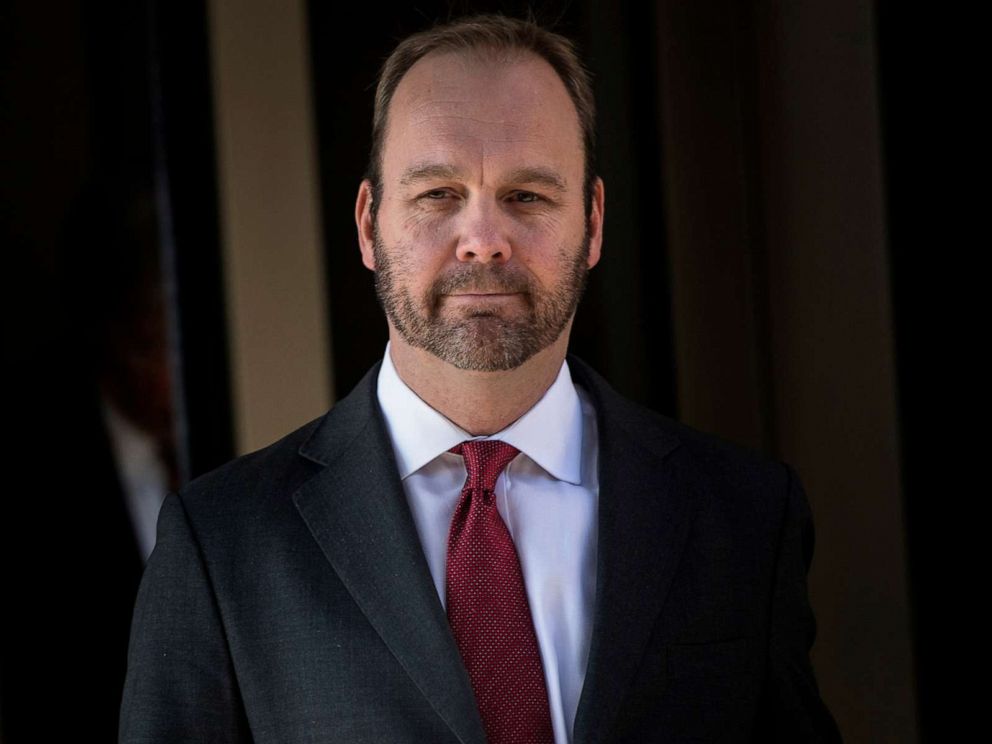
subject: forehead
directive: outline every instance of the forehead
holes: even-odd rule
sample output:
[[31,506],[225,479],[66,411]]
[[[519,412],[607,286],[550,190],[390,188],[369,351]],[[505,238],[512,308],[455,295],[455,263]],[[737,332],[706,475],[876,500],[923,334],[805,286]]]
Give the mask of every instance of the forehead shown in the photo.
[[566,172],[566,180],[580,179],[584,161],[583,143],[577,111],[561,79],[547,61],[530,52],[518,52],[507,55],[461,53],[432,53],[417,62],[401,80],[390,103],[383,155],[383,175],[387,181],[412,165],[434,162],[447,163],[464,168],[479,166],[512,169],[524,167],[548,167]]

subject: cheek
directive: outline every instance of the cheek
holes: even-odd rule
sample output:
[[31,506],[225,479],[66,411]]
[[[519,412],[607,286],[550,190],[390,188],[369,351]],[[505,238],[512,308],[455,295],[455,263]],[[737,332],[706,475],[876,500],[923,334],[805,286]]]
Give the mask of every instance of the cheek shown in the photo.
[[400,240],[407,241],[424,249],[441,247],[449,242],[456,233],[455,221],[447,211],[439,208],[433,209],[417,209],[407,213],[400,223],[401,235],[397,236]]
[[425,248],[423,244],[410,241],[404,241],[393,245],[386,253],[392,285],[415,298],[423,297],[443,267],[443,262],[438,255]]
[[571,259],[581,244],[581,236],[563,236],[562,232],[550,229],[543,225],[536,225],[521,233],[521,237],[516,242],[515,258],[543,281],[549,278],[556,278],[564,264]]
[[550,213],[533,215],[528,220],[517,222],[514,243],[518,248],[517,257],[525,265],[537,274],[544,276],[561,262],[563,253],[570,253],[573,246],[578,246],[581,242],[582,234],[571,234],[575,231],[570,228],[570,222],[560,213]]

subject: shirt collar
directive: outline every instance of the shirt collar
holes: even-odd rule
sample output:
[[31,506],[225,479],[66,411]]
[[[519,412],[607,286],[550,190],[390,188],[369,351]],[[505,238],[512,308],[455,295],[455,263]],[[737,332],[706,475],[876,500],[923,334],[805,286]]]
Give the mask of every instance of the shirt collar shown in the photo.
[[581,403],[565,360],[555,380],[539,401],[522,416],[501,431],[489,437],[474,437],[427,404],[401,380],[391,360],[388,342],[377,381],[377,394],[394,449],[401,479],[415,472],[452,447],[468,439],[497,439],[507,442],[525,454],[556,479],[579,485],[581,481],[582,426]]

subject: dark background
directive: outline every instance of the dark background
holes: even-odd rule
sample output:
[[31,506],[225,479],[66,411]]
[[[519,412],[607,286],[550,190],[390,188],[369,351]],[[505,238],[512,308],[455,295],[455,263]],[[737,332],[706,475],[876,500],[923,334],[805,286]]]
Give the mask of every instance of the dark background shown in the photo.
[[[227,353],[207,11],[203,3],[57,1],[41,5],[17,0],[0,8],[0,242],[5,260],[4,336],[8,479],[2,515],[3,602],[0,668],[0,729],[4,743],[55,740],[84,732],[100,741],[114,738],[131,608],[140,570],[96,402],[106,319],[142,313],[143,282],[157,283],[163,324],[156,337],[171,381],[175,478],[181,483],[235,456]],[[720,296],[722,255],[691,239],[700,233],[726,245],[728,267],[742,251],[753,270],[749,352],[755,357],[757,421],[746,438],[730,410],[722,433],[780,456],[790,448],[773,416],[776,358],[771,336],[777,321],[766,276],[774,276],[776,215],[769,216],[768,174],[779,140],[767,117],[790,106],[768,92],[780,72],[774,55],[790,25],[768,22],[808,12],[804,3],[725,2],[675,3],[312,3],[308,7],[334,377],[340,397],[381,354],[387,337],[369,276],[354,249],[352,206],[368,150],[373,84],[379,64],[403,35],[468,10],[534,11],[537,19],[576,39],[593,73],[599,110],[599,162],[607,187],[607,260],[594,272],[573,333],[572,350],[600,369],[620,391],[667,415],[682,416],[672,286],[688,267],[705,272]],[[891,681],[914,689],[916,709],[887,711],[867,699],[838,701],[834,713],[862,731],[909,719],[920,740],[939,741],[964,720],[949,663],[969,653],[954,631],[956,613],[969,614],[953,553],[973,488],[949,488],[961,468],[946,452],[963,342],[981,340],[960,329],[955,300],[965,244],[956,179],[947,174],[947,159],[966,158],[955,116],[954,59],[920,40],[942,40],[942,19],[896,3],[862,3],[870,31],[864,39],[875,59],[878,148],[856,156],[879,161],[884,179],[884,221],[892,339],[903,515],[914,679]],[[710,123],[687,134],[678,119],[688,95]],[[740,339],[724,327],[706,342],[732,348]],[[683,196],[697,190],[713,200],[705,210]],[[675,166],[687,151],[694,157],[691,178]],[[702,384],[721,385],[719,364]],[[695,204],[694,211],[671,213],[671,204]],[[848,114],[862,111],[866,101],[850,100]],[[680,230],[690,217],[707,230]],[[843,671],[846,659],[821,661]],[[813,301],[844,304],[843,295]]]

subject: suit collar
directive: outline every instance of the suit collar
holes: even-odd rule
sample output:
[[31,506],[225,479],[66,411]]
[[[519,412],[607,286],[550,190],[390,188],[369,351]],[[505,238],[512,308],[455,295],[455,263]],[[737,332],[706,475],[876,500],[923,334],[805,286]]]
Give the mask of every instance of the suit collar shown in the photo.
[[382,360],[374,364],[347,396],[339,401],[326,413],[312,433],[299,448],[299,455],[320,465],[329,466],[348,449],[349,444],[357,436],[372,422],[375,407],[373,398],[375,381],[378,375]]

